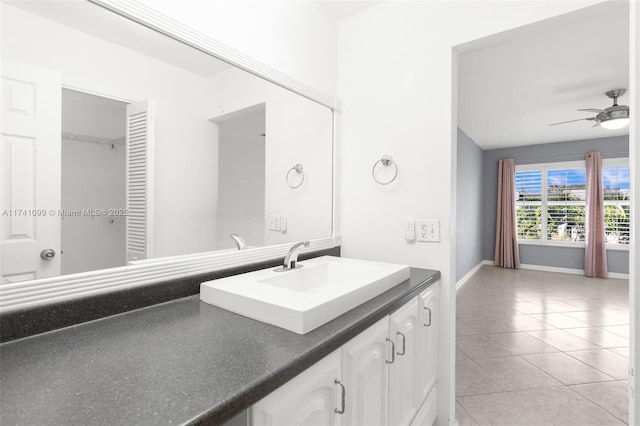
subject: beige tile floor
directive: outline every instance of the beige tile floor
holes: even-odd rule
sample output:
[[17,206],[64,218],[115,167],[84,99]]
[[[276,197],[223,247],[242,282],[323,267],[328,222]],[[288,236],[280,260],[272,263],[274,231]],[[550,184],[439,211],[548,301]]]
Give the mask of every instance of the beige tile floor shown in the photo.
[[457,292],[456,413],[460,426],[504,425],[509,426],[567,425],[594,426],[624,425],[628,423],[627,380],[629,335],[628,318],[628,280],[587,278],[582,276],[525,270],[513,270],[484,266]]

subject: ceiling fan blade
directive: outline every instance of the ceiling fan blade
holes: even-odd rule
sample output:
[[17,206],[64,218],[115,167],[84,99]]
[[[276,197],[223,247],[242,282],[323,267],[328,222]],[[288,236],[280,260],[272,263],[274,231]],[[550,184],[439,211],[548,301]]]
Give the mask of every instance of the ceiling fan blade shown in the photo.
[[578,109],[577,111],[593,112],[598,113],[604,112],[604,110],[600,109]]
[[570,122],[585,121],[583,120],[592,121],[596,119],[592,117],[588,117],[590,118],[584,118],[580,119],[572,120],[561,122],[549,124],[549,126],[553,126],[561,124],[570,123]]

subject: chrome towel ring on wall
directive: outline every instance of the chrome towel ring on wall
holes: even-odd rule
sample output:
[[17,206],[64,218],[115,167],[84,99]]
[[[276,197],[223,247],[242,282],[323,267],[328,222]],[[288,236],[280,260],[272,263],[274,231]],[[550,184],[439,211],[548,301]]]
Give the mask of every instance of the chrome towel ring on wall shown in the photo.
[[[393,182],[396,178],[398,174],[398,165],[394,162],[392,157],[388,155],[384,155],[381,159],[374,163],[372,170],[372,175],[375,182],[381,185],[387,185]],[[390,180],[386,181],[380,181],[376,176],[376,169],[379,164],[385,167],[394,166],[394,172],[393,176]]]
[[[287,184],[290,188],[295,189],[300,187],[304,181],[304,175],[303,166],[299,163],[298,163],[290,169],[289,170],[286,175],[286,180]],[[294,171],[301,176],[299,183],[296,185],[292,185],[290,179],[291,173]]]

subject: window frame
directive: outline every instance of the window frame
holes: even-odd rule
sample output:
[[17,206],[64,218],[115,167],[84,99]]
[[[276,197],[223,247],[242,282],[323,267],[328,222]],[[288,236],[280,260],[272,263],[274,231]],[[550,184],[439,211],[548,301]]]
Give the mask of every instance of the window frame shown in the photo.
[[[544,246],[585,248],[585,241],[561,241],[548,239],[547,235],[548,213],[548,188],[547,183],[549,170],[560,170],[575,169],[586,170],[586,166],[583,160],[571,161],[553,162],[529,164],[517,164],[515,172],[522,172],[541,171],[541,212],[540,224],[542,231],[540,239],[522,239],[517,236],[517,244]],[[629,167],[629,157],[621,157],[619,158],[610,158],[602,160],[602,167]],[[606,243],[604,247],[608,250],[612,250],[629,251],[629,244],[611,243]],[[518,223],[517,215],[518,197],[518,191],[514,188],[516,202],[515,217],[516,228]]]

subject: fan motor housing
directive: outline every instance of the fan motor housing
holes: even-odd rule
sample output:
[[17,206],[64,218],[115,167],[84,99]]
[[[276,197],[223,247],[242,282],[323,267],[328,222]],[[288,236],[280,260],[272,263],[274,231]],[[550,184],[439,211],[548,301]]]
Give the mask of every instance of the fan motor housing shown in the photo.
[[596,116],[596,121],[601,122],[613,119],[625,118],[629,118],[629,107],[625,105],[618,105],[607,108]]

